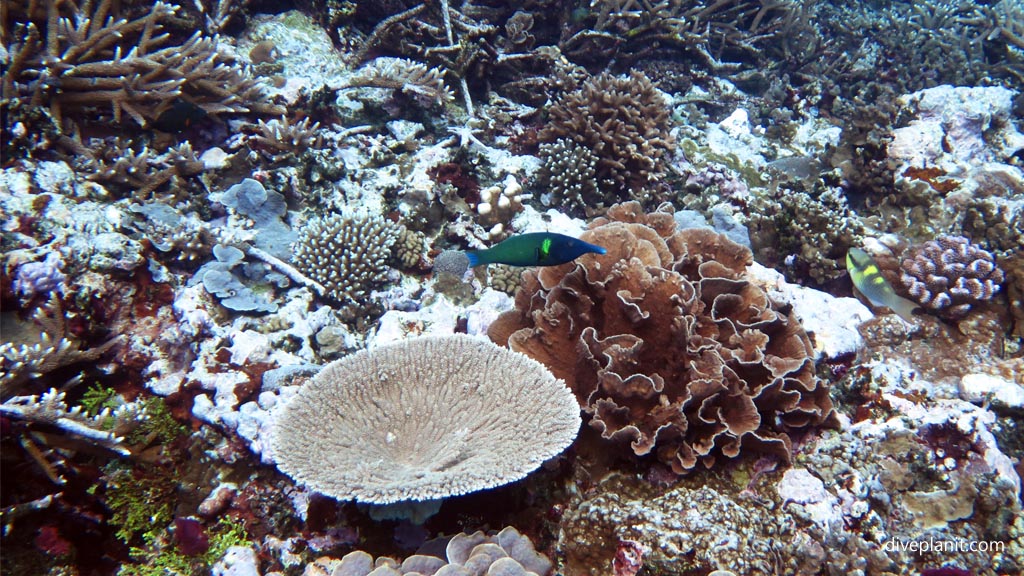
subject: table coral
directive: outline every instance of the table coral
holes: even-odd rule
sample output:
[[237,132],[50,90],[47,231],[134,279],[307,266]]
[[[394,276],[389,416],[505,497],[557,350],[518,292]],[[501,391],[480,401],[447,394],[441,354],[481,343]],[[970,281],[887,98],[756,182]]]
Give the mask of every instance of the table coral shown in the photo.
[[763,291],[746,277],[745,267],[751,262],[751,251],[706,228],[677,231],[671,211],[644,214],[637,202],[610,207],[607,218],[597,219],[580,239],[608,248],[606,255],[586,255],[571,263],[526,273],[516,300],[517,309],[499,317],[488,332],[493,340],[542,361],[568,383],[604,438],[628,441],[635,456],[653,454],[681,475],[700,463],[707,467],[748,450],[770,453],[786,461],[790,456],[789,430],[828,422],[833,411],[827,385],[814,376],[813,351],[808,337],[794,316],[777,308]]

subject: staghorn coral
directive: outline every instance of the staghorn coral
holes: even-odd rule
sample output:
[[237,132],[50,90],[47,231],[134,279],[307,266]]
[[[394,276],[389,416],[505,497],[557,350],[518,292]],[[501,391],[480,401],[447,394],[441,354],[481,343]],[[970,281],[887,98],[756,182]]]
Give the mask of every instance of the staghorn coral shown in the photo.
[[84,439],[124,455],[128,455],[129,451],[121,445],[124,435],[136,429],[147,416],[139,403],[122,404],[116,408],[104,408],[94,415],[89,415],[79,405],[69,408],[65,401],[65,393],[52,388],[42,395],[12,397],[0,404],[0,414],[28,421],[52,425],[70,434]]
[[179,6],[158,0],[143,16],[129,19],[112,0],[87,1],[47,0],[28,6],[43,8],[30,14],[15,6],[3,23],[5,43],[11,60],[2,77],[3,98],[24,100],[35,106],[47,106],[58,126],[65,130],[64,118],[78,122],[101,119],[107,109],[119,125],[126,114],[141,126],[148,127],[165,112],[183,100],[210,114],[226,114],[252,112],[279,114],[284,110],[267,102],[260,85],[238,64],[225,58],[217,49],[217,39],[198,32],[181,43],[174,43],[163,27],[175,18]]
[[957,320],[966,316],[972,306],[991,299],[999,289],[1004,279],[1003,271],[997,266],[991,253],[971,244],[967,238],[956,236],[942,236],[909,250],[902,262],[902,281],[910,296],[928,310],[946,319]]
[[365,298],[371,290],[386,282],[390,252],[398,236],[398,228],[393,224],[379,217],[331,214],[323,217],[314,217],[303,226],[294,245],[293,263],[302,274],[325,288],[325,296],[342,303],[355,303]]
[[[552,572],[553,564],[547,557],[537,551],[530,539],[512,527],[507,527],[494,534],[488,535],[481,531],[470,534],[460,533],[445,541],[430,541],[416,554],[401,561],[388,557],[380,557],[375,560],[370,554],[358,550],[350,553],[339,560],[324,558],[314,563],[324,566],[324,572],[349,576],[390,576],[430,574],[453,576],[471,574],[486,574],[496,576],[546,576]],[[444,558],[440,557],[438,547],[444,543]],[[311,573],[307,565],[306,573]]]
[[354,87],[370,87],[394,89],[413,97],[426,106],[442,106],[450,103],[454,99],[444,82],[442,70],[435,68],[429,68],[425,65],[408,59],[385,57],[379,57],[357,71],[348,81],[348,85]]
[[826,384],[815,377],[810,340],[794,316],[773,304],[764,291],[747,280],[744,268],[753,261],[749,250],[708,229],[676,230],[670,205],[646,215],[637,202],[610,207],[607,218],[597,219],[580,238],[608,249],[607,255],[585,255],[572,263],[526,273],[513,310],[500,316],[488,331],[491,339],[543,362],[568,383],[604,438],[628,441],[634,455],[654,455],[682,475],[700,463],[709,468],[723,456],[732,458],[749,449],[790,459],[790,429],[829,422],[833,411]]
[[600,200],[588,207],[599,208],[630,197],[637,198],[664,173],[667,157],[676,145],[669,131],[669,110],[662,95],[642,73],[634,72],[629,77],[621,78],[606,73],[588,80],[578,89],[562,96],[549,110],[550,122],[540,133],[541,141],[554,142],[561,138],[570,140],[589,150],[596,156],[595,175],[601,194]]
[[578,407],[568,389],[539,363],[497,347],[483,339],[458,334],[446,336],[417,338],[360,352],[327,365],[277,415],[272,443],[274,456],[280,469],[297,481],[334,498],[378,504],[437,499],[477,491],[518,480],[567,447],[575,439],[580,423]]

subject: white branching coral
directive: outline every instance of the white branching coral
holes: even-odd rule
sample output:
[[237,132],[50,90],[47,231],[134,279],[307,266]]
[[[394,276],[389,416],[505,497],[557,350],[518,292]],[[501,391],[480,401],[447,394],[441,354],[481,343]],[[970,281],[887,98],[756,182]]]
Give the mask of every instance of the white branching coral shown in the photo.
[[581,423],[578,404],[571,392],[540,363],[479,338],[456,334],[442,337],[422,337],[359,352],[325,366],[277,415],[272,441],[273,453],[280,469],[297,481],[333,498],[378,504],[439,499],[502,485],[523,478],[574,441]]
[[148,417],[136,402],[123,404],[115,409],[105,408],[95,415],[90,416],[79,406],[69,407],[65,401],[65,393],[52,388],[42,395],[20,396],[11,398],[0,405],[0,413],[12,417],[33,422],[50,424],[70,434],[84,439],[124,455],[131,453],[121,445],[124,436]]
[[372,87],[396,89],[419,100],[425,104],[445,105],[452,101],[453,96],[443,81],[443,72],[438,68],[429,68],[425,65],[408,59],[385,57],[379,57],[356,72],[349,81],[349,85],[355,87]]
[[311,218],[299,232],[299,237],[294,246],[293,262],[297,270],[324,288],[327,297],[346,304],[360,302],[374,289],[386,281],[391,250],[399,234],[399,227],[383,218],[370,216],[331,214],[327,216]]
[[143,126],[148,126],[183,97],[209,114],[257,112],[280,114],[282,109],[267,102],[262,88],[241,66],[225,58],[217,49],[217,39],[198,32],[181,44],[172,44],[164,26],[176,16],[178,5],[156,0],[148,12],[138,18],[126,18],[113,0],[46,0],[29,3],[28,12],[13,7],[9,19],[5,9],[4,38],[23,38],[6,46],[11,57],[2,77],[3,97],[23,99],[34,105],[47,105],[60,127],[62,117],[73,111],[82,119],[86,110],[111,110],[115,123],[127,115]]
[[17,394],[26,383],[47,373],[72,364],[96,359],[116,343],[118,339],[112,339],[96,347],[82,349],[79,341],[68,337],[63,311],[58,297],[54,295],[47,303],[35,312],[33,319],[42,329],[38,342],[31,344],[18,344],[7,342],[0,344],[0,398],[7,399]]

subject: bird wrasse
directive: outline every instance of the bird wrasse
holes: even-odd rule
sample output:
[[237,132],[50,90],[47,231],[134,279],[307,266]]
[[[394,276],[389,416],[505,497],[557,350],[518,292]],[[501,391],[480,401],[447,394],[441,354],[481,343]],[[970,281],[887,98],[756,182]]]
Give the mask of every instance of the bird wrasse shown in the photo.
[[881,274],[877,265],[868,253],[858,248],[850,248],[847,254],[847,269],[856,290],[875,306],[882,307],[888,307],[906,321],[911,322],[913,317],[912,311],[920,305],[897,295],[892,287]]
[[539,232],[513,236],[488,249],[482,250],[470,250],[465,252],[472,267],[493,263],[517,266],[553,266],[569,262],[587,253],[606,254],[606,249],[566,235],[547,232]]

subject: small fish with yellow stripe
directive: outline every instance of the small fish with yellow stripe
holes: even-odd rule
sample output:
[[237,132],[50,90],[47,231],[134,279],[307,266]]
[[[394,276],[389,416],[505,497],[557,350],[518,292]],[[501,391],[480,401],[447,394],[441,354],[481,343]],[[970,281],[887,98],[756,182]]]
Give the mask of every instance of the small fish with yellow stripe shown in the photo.
[[913,322],[912,311],[920,305],[898,295],[889,283],[882,275],[877,265],[868,253],[859,248],[851,248],[846,255],[847,268],[854,286],[872,305],[879,307],[888,307],[907,322]]

